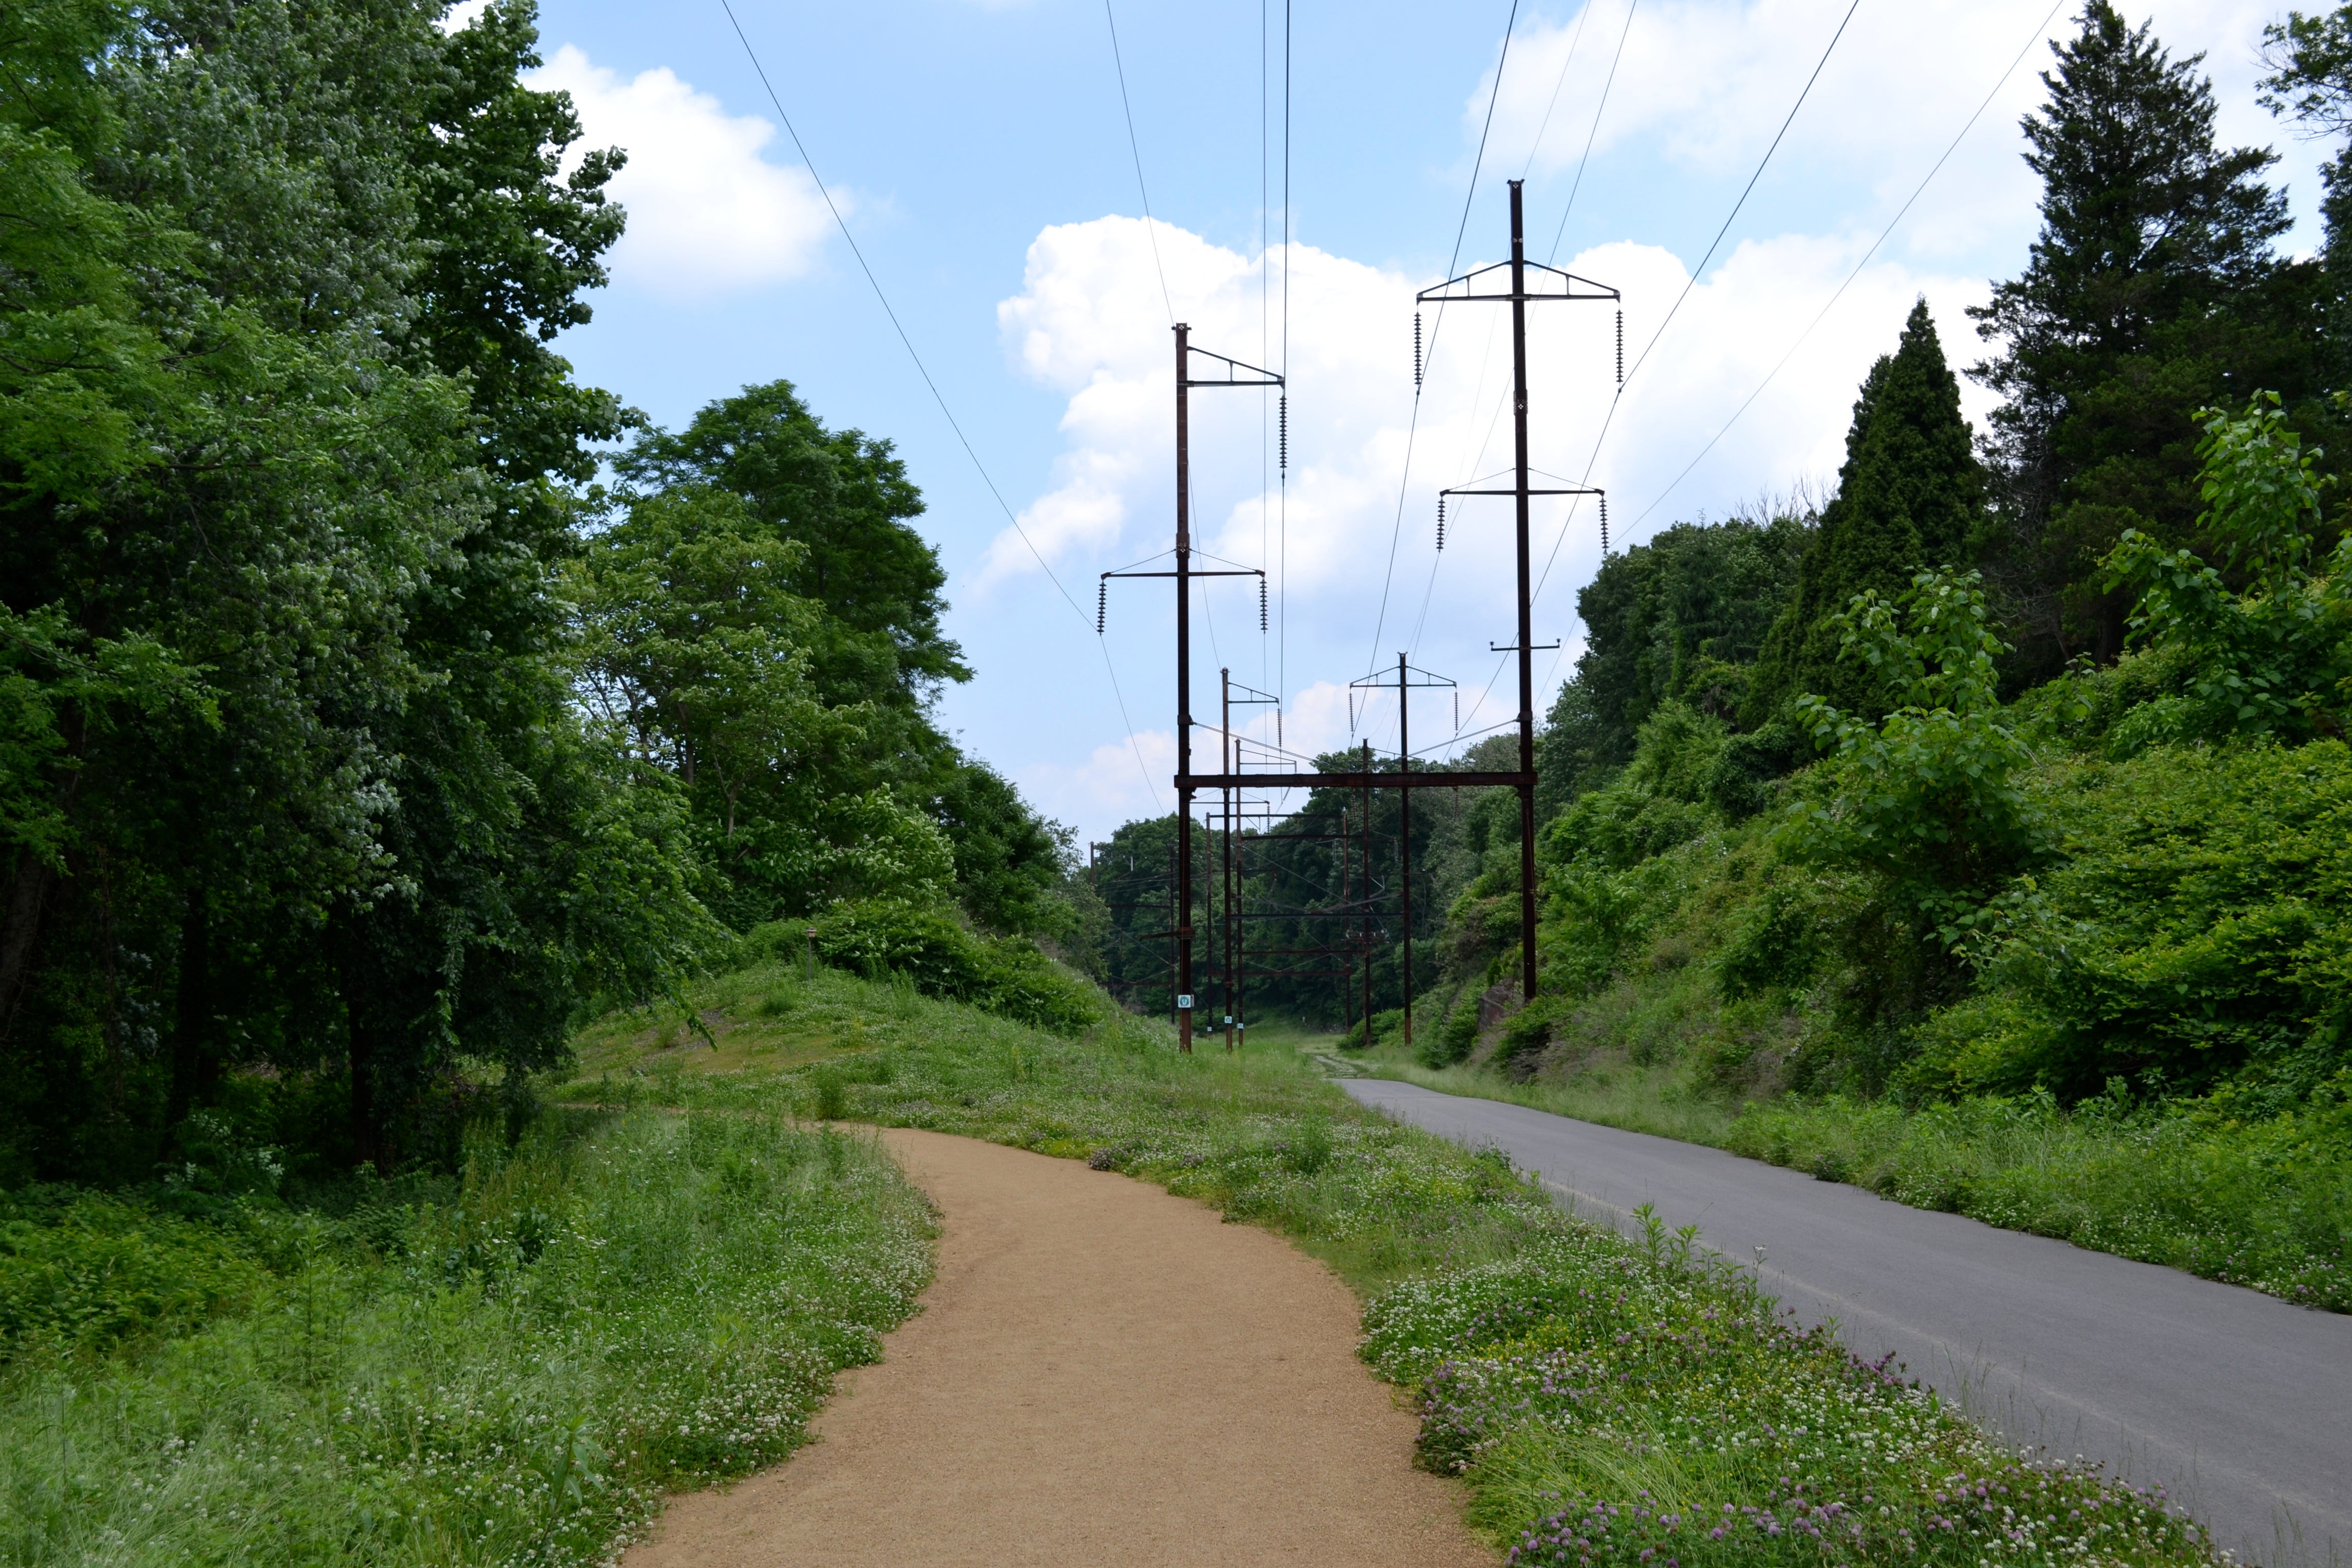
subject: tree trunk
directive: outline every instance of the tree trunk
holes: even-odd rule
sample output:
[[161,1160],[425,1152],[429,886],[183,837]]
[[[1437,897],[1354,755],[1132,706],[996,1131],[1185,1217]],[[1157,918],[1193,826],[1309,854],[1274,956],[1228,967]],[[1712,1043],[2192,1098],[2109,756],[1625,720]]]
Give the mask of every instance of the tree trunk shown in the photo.
[[381,1127],[376,1098],[376,1069],[380,1058],[380,1026],[362,954],[362,938],[347,914],[335,921],[343,1002],[345,1005],[350,1079],[347,1121],[354,1164],[373,1164],[379,1174],[388,1171],[393,1154]]
[[183,917],[176,989],[172,1085],[166,1117],[167,1127],[177,1128],[193,1110],[211,1100],[220,1065],[212,1035],[215,1011],[206,897],[200,887],[190,891]]
[[28,849],[19,850],[8,889],[5,914],[0,916],[0,1044],[7,1040],[19,1000],[28,981],[45,904],[56,877],[50,866]]

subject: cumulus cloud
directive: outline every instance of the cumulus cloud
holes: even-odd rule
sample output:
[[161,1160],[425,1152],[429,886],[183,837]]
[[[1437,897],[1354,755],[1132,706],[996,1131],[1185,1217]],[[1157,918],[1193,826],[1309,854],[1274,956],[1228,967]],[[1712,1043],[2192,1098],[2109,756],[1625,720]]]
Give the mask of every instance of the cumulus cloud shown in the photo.
[[1021,771],[1017,780],[1024,795],[1048,817],[1087,823],[1091,832],[1098,826],[1163,815],[1174,808],[1169,782],[1175,771],[1175,743],[1171,731],[1146,730],[1118,741],[1096,746],[1084,763],[1072,767],[1044,763]]
[[775,136],[774,126],[756,116],[730,116],[719,100],[681,80],[667,67],[647,70],[625,82],[569,43],[524,79],[535,89],[570,92],[584,131],[567,168],[592,149],[618,145],[628,154],[608,192],[629,210],[628,228],[611,258],[615,279],[671,298],[690,299],[727,294],[793,279],[813,268],[833,222],[807,170],[769,163],[761,153]]
[[[1765,152],[1848,10],[1847,0],[1591,0],[1557,18],[1536,16],[1513,38],[1488,142],[1487,167],[1556,175],[1574,168],[1591,138],[1596,165],[1612,153],[1647,153],[1696,176],[1745,176]],[[2073,37],[2080,7],[2065,5],[2036,38],[2048,0],[1909,0],[1900,6],[1865,6],[1853,16],[1775,156],[1775,166],[1875,202],[1885,213],[1902,202],[2000,80],[2000,87],[1974,131],[1937,180],[1936,199],[1907,232],[1906,243],[1917,254],[1946,255],[2030,225],[2037,186],[2017,155],[2016,121],[2044,97],[2038,73],[2052,64],[2043,39]],[[2234,142],[2278,146],[2296,184],[2312,191],[2311,159],[2253,102],[2263,26],[2276,11],[2260,0],[2170,0],[2162,5],[2124,5],[2135,24],[2153,14],[2155,34],[2179,56],[2203,50],[2221,105],[2221,135]],[[1491,67],[1464,100],[1465,161],[1483,125],[1496,77]],[[1614,58],[1616,74],[1603,111],[1594,112]]]
[[[1507,327],[1495,307],[1421,308],[1432,349],[1427,383],[1415,412],[1410,348],[1417,279],[1302,246],[1249,258],[1165,224],[1156,236],[1177,309],[1200,346],[1255,359],[1262,278],[1290,268],[1290,458],[1283,559],[1273,558],[1277,492],[1261,487],[1262,394],[1195,393],[1194,516],[1202,545],[1229,561],[1286,574],[1294,616],[1335,613],[1381,591],[1395,534],[1403,612],[1419,621],[1421,590],[1436,568],[1431,614],[1487,625],[1509,595],[1507,511],[1501,501],[1456,500],[1442,569],[1434,547],[1435,489],[1478,480],[1509,463]],[[1548,472],[1607,486],[1624,532],[1780,359],[1868,243],[1859,237],[1787,237],[1742,244],[1696,288],[1612,412],[1613,310],[1606,305],[1535,308],[1530,336],[1534,462]],[[1172,516],[1171,352],[1147,234],[1139,221],[1112,217],[1046,229],[1031,247],[1023,292],[999,306],[1005,346],[1026,374],[1067,395],[1055,484],[1024,512],[1031,541],[1057,565],[1110,565],[1167,548]],[[1983,297],[1981,281],[1926,276],[1884,260],[1866,269],[1821,329],[1691,479],[1694,505],[1732,476],[1741,495],[1787,489],[1835,472],[1854,389],[1872,358],[1889,350],[1914,298],[1927,294],[1957,358],[1970,348],[1961,308]],[[1688,280],[1679,259],[1658,247],[1617,242],[1575,257],[1572,269],[1622,289],[1627,342],[1635,351],[1654,334]],[[1571,531],[1553,575],[1580,583],[1598,557],[1597,520],[1586,510]],[[975,575],[974,591],[1036,567],[1028,549],[1007,529]],[[1568,521],[1566,503],[1547,502],[1537,522],[1543,551]],[[1669,500],[1646,526],[1670,521],[1683,508]]]

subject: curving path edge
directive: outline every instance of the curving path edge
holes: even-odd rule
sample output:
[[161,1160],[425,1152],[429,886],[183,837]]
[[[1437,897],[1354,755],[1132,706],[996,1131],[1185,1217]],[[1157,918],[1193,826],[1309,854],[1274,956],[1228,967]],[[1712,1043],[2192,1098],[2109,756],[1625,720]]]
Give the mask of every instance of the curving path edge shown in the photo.
[[625,1568],[902,1568],[906,1564],[1060,1568],[1115,1563],[1144,1568],[1336,1563],[1357,1568],[1489,1568],[1495,1559],[1463,1526],[1458,1485],[1412,1468],[1415,1420],[1355,1357],[1360,1308],[1331,1271],[1272,1235],[1118,1173],[969,1139],[890,1129],[882,1142],[942,1214],[938,1273],[919,1314],[886,1339],[881,1363],[849,1373],[814,1426],[817,1442],[730,1489],[675,1499],[648,1539],[624,1556]]
[[2352,1553],[2352,1318],[2296,1307],[2251,1290],[1947,1214],[1911,1208],[1864,1191],[1700,1146],[1392,1080],[1349,1079],[1339,1085],[1360,1101],[1465,1144],[1497,1146],[1584,1217],[1622,1227],[1647,1202],[1670,1229],[1696,1224],[1706,1245],[1743,1264],[1760,1256],[1763,1284],[1808,1323],[1834,1319],[1848,1348],[1871,1360],[1892,1351],[1918,1377],[2012,1439],[2095,1459],[2141,1486],[2162,1485],[2242,1559],[2285,1567],[2338,1563]]

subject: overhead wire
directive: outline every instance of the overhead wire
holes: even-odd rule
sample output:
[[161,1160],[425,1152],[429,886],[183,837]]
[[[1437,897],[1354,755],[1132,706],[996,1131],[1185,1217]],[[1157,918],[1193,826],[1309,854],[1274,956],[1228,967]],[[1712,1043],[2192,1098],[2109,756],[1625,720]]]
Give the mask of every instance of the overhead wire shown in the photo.
[[[1640,0],[1632,0],[1596,105],[1568,199],[1547,259],[1547,266],[1556,262],[1580,187],[1630,34]],[[1443,555],[1433,553],[1423,603],[1408,648],[1418,651]],[[1593,8],[1593,0],[1589,0],[1579,16],[1578,28],[1552,96],[1556,102],[1580,45],[1581,34]],[[1490,445],[1507,400],[1499,397],[1480,448],[1478,462],[1483,460],[1486,448]],[[1529,151],[1522,177],[1530,171],[1539,151],[1551,111],[1548,105],[1546,117]],[[1483,388],[1485,369],[1483,363],[1478,385]],[[1478,397],[1474,394],[1474,409]]]
[[1131,105],[1125,77],[1111,0],[1104,0],[1106,16],[1115,66],[1144,216],[1144,223],[1170,324],[1175,324],[1172,302],[1157,244],[1156,230],[1151,215]]
[[[880,284],[819,174],[729,0],[719,0],[754,70],[810,175],[906,352],[984,485],[1050,582],[1085,626],[1087,617],[1021,524],[956,418]],[[1156,805],[1160,795],[1144,763],[1107,643],[1097,639],[1133,752]]]
[[1633,521],[1634,527],[1646,519],[1690,474],[1757,400],[1814,331],[1890,237],[2034,47],[2048,32],[2050,25],[2068,0],[2057,0],[1932,166],[1836,289],[1764,378],[1687,465],[1664,488]]
[[[1623,374],[1606,409],[1580,484],[1588,485],[1626,389],[1665,333],[1740,213],[1813,89],[1862,2],[1853,0],[1778,131],[1701,259],[1688,275],[1684,288],[1632,365]],[[1577,511],[1581,497],[1572,500],[1530,597],[1539,597]]]
[[[1484,121],[1455,240],[1446,270],[1449,280],[1454,275],[1475,197],[1515,29],[1518,0],[1512,0]],[[1379,658],[1408,488],[1423,389],[1417,384],[1409,423],[1399,493],[1380,607],[1366,667],[1368,671]],[[1442,300],[1432,325],[1427,358],[1433,358],[1444,312]]]

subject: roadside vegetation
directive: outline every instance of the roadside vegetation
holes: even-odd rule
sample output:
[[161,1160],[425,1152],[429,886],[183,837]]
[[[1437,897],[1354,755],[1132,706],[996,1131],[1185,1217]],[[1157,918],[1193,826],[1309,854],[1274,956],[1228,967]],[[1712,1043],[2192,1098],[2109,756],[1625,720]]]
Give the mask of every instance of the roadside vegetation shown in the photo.
[[1379,1374],[1410,1391],[1421,1420],[1419,1462],[1469,1484],[1472,1522],[1515,1564],[1981,1563],[2206,1563],[2216,1560],[2194,1528],[2160,1500],[2000,1445],[1895,1367],[1860,1364],[1826,1334],[1789,1327],[1744,1274],[1655,1223],[1632,1240],[1578,1222],[1496,1154],[1465,1150],[1358,1107],[1286,1043],[1178,1054],[1171,1027],[1106,1005],[1083,1033],[1063,1035],[928,995],[904,974],[878,980],[775,957],[698,984],[688,998],[715,1036],[717,1049],[645,1011],[606,1018],[582,1040],[582,1068],[559,1097],[867,1121],[980,1137],[1148,1180],[1282,1235],[1331,1264],[1367,1300],[1364,1356]]
[[[1252,1015],[1318,1026],[1370,1070],[1726,1147],[1885,1194],[2352,1311],[2352,513],[2343,481],[2352,437],[2352,6],[2288,16],[2270,29],[2263,103],[2335,144],[2318,256],[2285,255],[2286,193],[2265,183],[2272,153],[2220,143],[2210,81],[2103,0],[2088,0],[2042,78],[2046,100],[2023,123],[2043,222],[2027,267],[1971,313],[1983,357],[1958,361],[1923,300],[1861,384],[1835,487],[1722,520],[1676,523],[1604,560],[1577,602],[1586,644],[1538,735],[1538,997],[1523,994],[1517,801],[1511,791],[1419,792],[1408,825],[1399,797],[1321,792],[1298,826],[1370,844],[1377,921],[1360,916],[1366,856],[1305,835],[1241,846],[1255,944],[1270,955],[1369,942],[1368,981],[1284,980],[1272,955],[1249,978]],[[1137,931],[1174,924],[1148,886],[1160,825],[1136,824],[1098,864]],[[1417,1013],[1404,1042],[1399,840],[1412,835]],[[1158,950],[1139,940],[1114,949],[1146,1003]],[[1981,431],[1961,415],[1962,374],[2000,397]],[[1465,766],[1516,767],[1516,735],[1478,742]]]
[[511,1142],[495,1119],[470,1129],[458,1173],[281,1193],[274,1153],[217,1141],[171,1185],[114,1195],[42,1186],[0,1197],[0,1563],[25,1565],[604,1563],[647,1523],[667,1493],[733,1479],[791,1453],[839,1369],[868,1362],[929,1280],[931,1214],[869,1140],[770,1115],[573,1110],[538,1115]]

